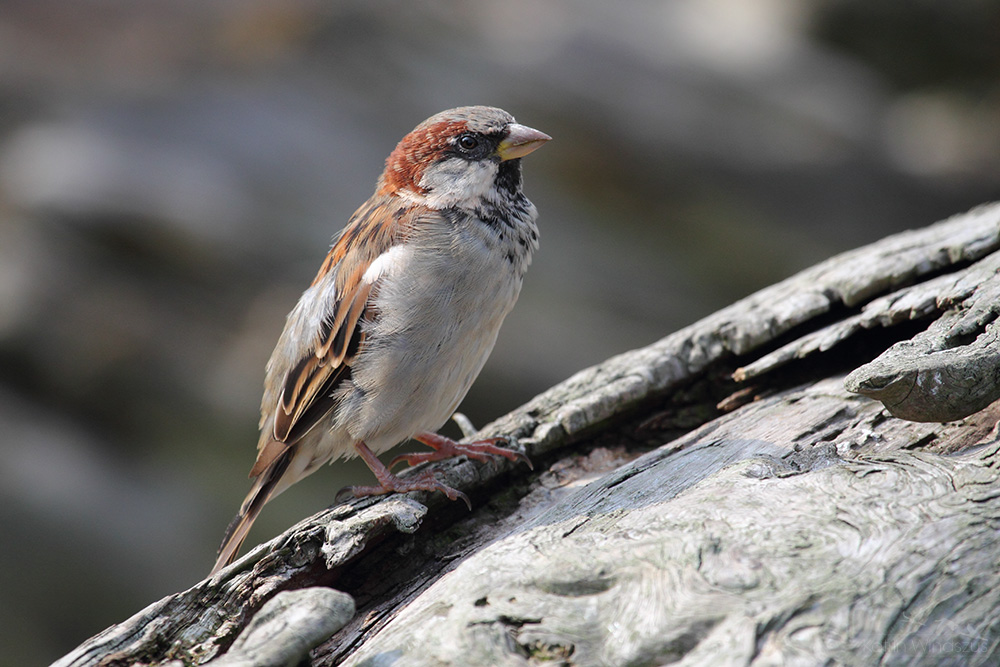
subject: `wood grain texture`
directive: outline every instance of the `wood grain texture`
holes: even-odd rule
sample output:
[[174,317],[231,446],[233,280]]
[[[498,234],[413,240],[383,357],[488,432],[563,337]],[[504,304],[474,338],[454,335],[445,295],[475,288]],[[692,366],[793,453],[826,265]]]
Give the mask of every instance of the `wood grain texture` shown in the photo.
[[[652,344],[584,370],[483,429],[476,438],[511,433],[537,464],[534,474],[505,460],[482,464],[460,460],[435,464],[442,481],[471,495],[472,514],[434,494],[417,493],[343,504],[309,518],[192,589],[165,599],[83,644],[58,665],[204,663],[224,654],[262,606],[278,592],[325,585],[348,592],[357,604],[356,616],[310,654],[313,665],[470,664],[498,665],[789,664],[995,664],[1000,658],[998,575],[1000,504],[996,404],[950,423],[905,421],[885,412],[881,404],[845,390],[844,376],[905,340],[940,334],[951,339],[951,349],[972,347],[993,326],[994,253],[1000,250],[1000,206],[993,205],[832,258]],[[923,410],[949,410],[940,400]]]
[[[355,611],[353,600],[347,595],[329,588],[314,587],[278,593],[268,601],[241,632],[225,655],[211,662],[214,667],[295,667],[308,658],[310,650],[340,629],[351,619]],[[176,667],[181,667],[183,662],[177,661]]]
[[[936,297],[932,302],[944,311],[927,329],[909,340],[897,342],[875,360],[855,370],[846,380],[847,389],[881,401],[893,416],[916,421],[949,421],[963,418],[982,409],[1000,397],[1000,342],[996,319],[1000,310],[1000,252],[995,252],[964,270],[934,281]],[[930,302],[931,290],[925,290],[925,302]]]
[[[968,665],[995,653],[1000,621],[1000,576],[995,567],[996,528],[1000,519],[998,435],[988,431],[982,449],[959,457],[909,450],[927,440],[928,431],[907,431],[872,403],[850,398],[835,379],[771,397],[725,416],[589,484],[470,557],[424,592],[344,664],[353,665],[389,664],[391,656],[402,656],[401,665],[527,665],[545,659],[571,665],[690,664],[910,664],[911,659],[931,664],[940,658],[939,647],[963,638],[967,645],[950,656]],[[940,446],[949,446],[968,425],[938,425],[932,434]],[[800,430],[804,425],[820,423],[822,431]],[[983,421],[994,424],[1000,414],[992,411]]]

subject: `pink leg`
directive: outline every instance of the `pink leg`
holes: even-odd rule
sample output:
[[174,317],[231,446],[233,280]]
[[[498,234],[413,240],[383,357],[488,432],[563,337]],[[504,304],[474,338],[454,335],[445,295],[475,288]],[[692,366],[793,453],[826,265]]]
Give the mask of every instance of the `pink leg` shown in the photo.
[[512,461],[523,461],[533,470],[533,466],[527,456],[520,452],[504,447],[497,446],[497,443],[509,443],[509,439],[505,437],[497,437],[465,444],[460,443],[435,433],[425,432],[415,435],[414,439],[432,448],[432,452],[399,455],[392,460],[388,467],[391,468],[401,461],[405,461],[412,466],[422,462],[436,461],[463,455],[476,460],[485,462],[489,460],[490,456],[502,456]]
[[471,511],[471,502],[465,494],[444,484],[436,479],[429,470],[404,480],[393,474],[362,441],[355,443],[356,450],[375,475],[379,486],[356,486],[348,487],[340,493],[348,492],[357,497],[386,494],[392,492],[404,493],[417,490],[432,491],[439,491],[443,493],[451,500],[463,499]]

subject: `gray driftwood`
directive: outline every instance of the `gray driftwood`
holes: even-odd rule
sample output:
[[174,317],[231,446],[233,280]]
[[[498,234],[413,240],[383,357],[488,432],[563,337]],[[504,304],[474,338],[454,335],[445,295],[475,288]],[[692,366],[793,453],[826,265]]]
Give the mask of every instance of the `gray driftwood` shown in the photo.
[[[58,665],[217,663],[247,647],[237,636],[259,613],[286,629],[298,623],[264,605],[279,592],[324,585],[353,595],[358,611],[344,627],[332,622],[309,658],[312,665],[562,665],[995,664],[1000,660],[1000,443],[995,354],[996,270],[1000,249],[1000,205],[988,207],[839,256],[770,287],[656,343],[581,372],[481,431],[481,435],[514,434],[536,464],[536,473],[502,460],[483,465],[462,460],[440,465],[441,477],[473,497],[474,513],[437,495],[417,494],[343,504],[309,518],[196,587],[165,599],[93,638],[59,661]],[[296,664],[306,643],[295,639],[263,661],[236,664]]]
[[[225,654],[210,663],[215,667],[295,667],[308,657],[309,651],[342,628],[353,617],[355,610],[353,599],[346,594],[324,586],[279,592],[268,601],[241,632]],[[178,667],[183,666],[183,661],[175,661]]]

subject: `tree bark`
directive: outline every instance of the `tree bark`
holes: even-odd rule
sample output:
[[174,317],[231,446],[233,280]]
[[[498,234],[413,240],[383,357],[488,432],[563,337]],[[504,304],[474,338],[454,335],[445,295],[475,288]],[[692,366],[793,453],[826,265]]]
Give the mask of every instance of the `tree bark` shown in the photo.
[[1000,661],[1000,456],[997,318],[1000,289],[1000,205],[991,205],[830,259],[642,349],[621,355],[577,374],[482,430],[476,437],[512,434],[536,464],[535,472],[502,459],[482,464],[461,459],[436,465],[443,480],[473,498],[474,512],[434,494],[416,493],[340,504],[307,519],[191,589],[166,598],[91,639],[55,664],[62,666],[147,664],[312,665],[563,665],[990,664]]

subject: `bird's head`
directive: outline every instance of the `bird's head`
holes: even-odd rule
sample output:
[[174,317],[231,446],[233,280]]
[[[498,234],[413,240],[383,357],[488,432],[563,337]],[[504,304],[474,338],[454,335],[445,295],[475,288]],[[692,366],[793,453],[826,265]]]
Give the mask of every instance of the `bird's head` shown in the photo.
[[513,116],[498,108],[483,106],[470,106],[452,109],[436,114],[419,125],[402,139],[386,160],[386,166],[378,184],[378,194],[399,196],[434,209],[456,207],[474,209],[484,198],[491,199],[519,193],[521,184],[520,159],[551,139],[548,135],[515,122]]

